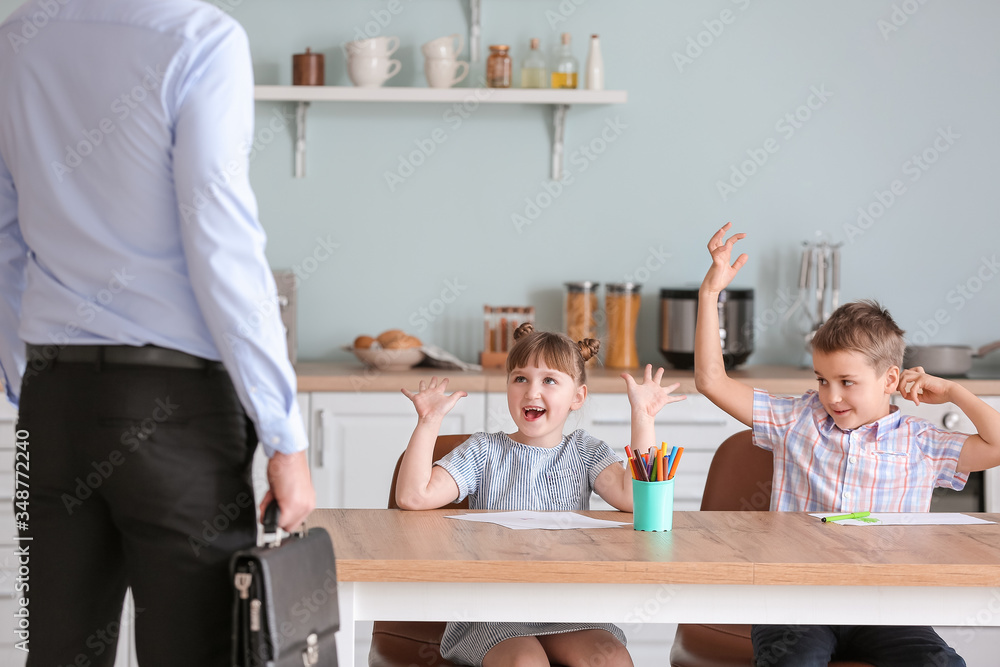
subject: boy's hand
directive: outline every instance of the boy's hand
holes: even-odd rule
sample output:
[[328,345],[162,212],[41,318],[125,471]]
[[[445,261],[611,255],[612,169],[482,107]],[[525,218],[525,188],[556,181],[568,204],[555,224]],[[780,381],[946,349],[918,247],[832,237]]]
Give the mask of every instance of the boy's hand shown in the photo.
[[683,395],[672,395],[671,392],[681,386],[677,383],[662,388],[660,384],[664,371],[661,366],[653,376],[651,364],[646,364],[642,383],[637,383],[629,373],[622,373],[621,377],[625,380],[628,398],[634,415],[652,418],[667,404],[683,400],[687,397]]
[[921,401],[930,404],[939,404],[951,401],[948,395],[953,384],[951,381],[936,377],[925,373],[923,367],[918,366],[904,371],[901,375],[897,389],[903,397],[920,406]]
[[467,391],[457,391],[448,396],[444,393],[449,381],[446,377],[439,382],[435,375],[428,384],[423,381],[419,382],[418,392],[409,392],[405,388],[400,390],[414,403],[419,419],[423,420],[432,418],[441,419],[455,406],[460,398],[467,396]]
[[709,242],[708,248],[712,256],[713,263],[703,281],[701,288],[713,293],[719,293],[728,286],[748,259],[748,255],[743,253],[730,265],[731,255],[733,247],[737,241],[745,237],[744,233],[735,234],[728,239],[724,241],[725,232],[729,230],[732,223],[728,221],[720,230],[715,233]]

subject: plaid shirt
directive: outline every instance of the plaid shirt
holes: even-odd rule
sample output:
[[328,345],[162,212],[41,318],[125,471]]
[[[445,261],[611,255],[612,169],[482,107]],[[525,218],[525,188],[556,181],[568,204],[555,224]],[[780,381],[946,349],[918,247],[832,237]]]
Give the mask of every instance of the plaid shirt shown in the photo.
[[926,420],[902,415],[894,405],[890,414],[876,421],[848,431],[841,430],[822,406],[815,390],[800,397],[777,397],[755,388],[753,412],[753,440],[756,445],[774,453],[774,471],[770,510],[775,511],[841,512],[870,511],[893,512],[921,512],[929,510],[933,488],[937,486],[962,490],[969,475],[955,473],[962,446],[969,435],[939,429]]

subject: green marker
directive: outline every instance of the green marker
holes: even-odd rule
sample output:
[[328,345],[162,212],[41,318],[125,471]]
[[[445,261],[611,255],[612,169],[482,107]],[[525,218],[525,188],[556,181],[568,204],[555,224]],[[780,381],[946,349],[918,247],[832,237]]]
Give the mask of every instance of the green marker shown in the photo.
[[861,519],[870,515],[870,511],[863,511],[849,514],[825,517],[820,520],[823,522],[828,522],[851,519]]

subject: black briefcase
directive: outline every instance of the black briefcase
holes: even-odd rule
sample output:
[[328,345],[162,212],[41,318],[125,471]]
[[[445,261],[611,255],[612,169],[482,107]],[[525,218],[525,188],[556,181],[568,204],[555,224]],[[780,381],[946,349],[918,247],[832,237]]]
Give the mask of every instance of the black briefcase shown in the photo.
[[231,559],[231,570],[234,587],[233,667],[337,667],[335,632],[340,628],[334,555],[330,536],[323,528],[315,528],[280,539],[277,502],[272,502],[264,512],[265,545],[237,552]]

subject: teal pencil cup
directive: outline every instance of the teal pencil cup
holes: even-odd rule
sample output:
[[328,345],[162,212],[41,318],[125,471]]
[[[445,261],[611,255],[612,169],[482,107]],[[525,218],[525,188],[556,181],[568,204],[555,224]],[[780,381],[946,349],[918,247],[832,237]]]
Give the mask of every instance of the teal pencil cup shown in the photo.
[[633,497],[633,519],[634,529],[640,531],[672,531],[672,525],[674,481],[670,480],[659,482],[646,482],[632,479]]

